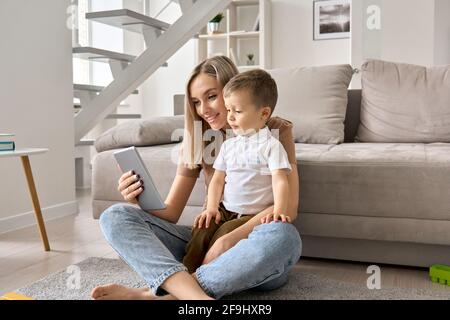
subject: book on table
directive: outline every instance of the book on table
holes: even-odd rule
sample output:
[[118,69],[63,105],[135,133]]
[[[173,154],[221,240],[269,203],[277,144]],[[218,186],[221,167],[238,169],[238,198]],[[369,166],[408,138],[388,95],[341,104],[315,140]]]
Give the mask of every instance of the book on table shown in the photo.
[[0,151],[14,151],[15,149],[14,134],[3,133],[0,133]]
[[15,143],[13,142],[0,142],[0,151],[14,151],[15,149]]

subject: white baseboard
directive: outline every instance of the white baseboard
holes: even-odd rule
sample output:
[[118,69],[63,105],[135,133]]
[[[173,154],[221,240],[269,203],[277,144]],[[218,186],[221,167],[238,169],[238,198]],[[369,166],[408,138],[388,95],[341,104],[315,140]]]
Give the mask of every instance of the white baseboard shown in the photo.
[[[32,211],[17,215],[0,219],[0,234],[16,230],[35,225],[37,225],[34,210]],[[47,221],[71,215],[79,213],[78,201],[71,201],[44,208],[41,208],[42,214],[45,222]]]

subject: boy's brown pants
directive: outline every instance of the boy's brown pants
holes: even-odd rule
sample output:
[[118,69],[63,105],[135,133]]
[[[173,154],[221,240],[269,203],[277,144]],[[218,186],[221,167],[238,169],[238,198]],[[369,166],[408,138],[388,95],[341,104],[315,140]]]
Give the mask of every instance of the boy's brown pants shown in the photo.
[[183,259],[183,264],[188,268],[189,273],[193,273],[202,263],[207,252],[217,239],[242,225],[252,218],[255,215],[245,215],[238,218],[238,214],[227,210],[220,202],[219,211],[221,215],[221,220],[219,224],[215,224],[215,219],[211,219],[210,223],[208,228],[193,228],[192,233],[192,237],[186,248],[186,253]]

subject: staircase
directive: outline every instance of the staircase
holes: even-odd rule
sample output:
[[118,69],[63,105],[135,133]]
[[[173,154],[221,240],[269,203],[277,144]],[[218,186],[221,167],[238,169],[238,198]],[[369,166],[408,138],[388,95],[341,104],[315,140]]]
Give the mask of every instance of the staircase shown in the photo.
[[77,186],[86,187],[90,186],[91,154],[91,147],[94,143],[94,139],[83,139],[96,125],[107,119],[139,119],[141,114],[132,114],[116,113],[116,108],[122,106],[121,102],[132,94],[139,94],[137,88],[155,72],[158,68],[167,66],[167,60],[190,39],[194,37],[211,18],[228,6],[232,0],[167,0],[179,4],[183,15],[171,25],[152,17],[127,9],[112,10],[86,13],[86,19],[141,34],[146,48],[138,57],[132,55],[91,47],[73,47],[73,57],[95,62],[108,64],[113,78],[112,82],[105,87],[82,84],[74,84],[74,97],[80,101],[74,104],[75,138],[75,154]]
[[[227,7],[231,0],[177,0],[183,14],[175,23],[171,25],[157,19],[126,9],[92,12],[85,14],[87,19],[137,33],[142,34],[146,49],[137,57],[131,55],[90,47],[79,47],[73,48],[73,56],[75,57],[109,64],[113,78],[112,82],[105,87],[74,84],[74,95],[80,102],[75,115],[75,144],[79,145],[83,137],[101,121],[107,117],[120,118],[119,114],[111,115],[121,102],[131,94],[138,94],[137,88],[161,66],[167,66],[166,60],[171,56],[190,39],[194,37],[207,22],[220,11]],[[134,116],[127,115],[128,119]],[[81,142],[84,146],[87,142]]]
[[[133,62],[136,58],[135,56],[92,47],[74,47],[72,51],[74,59],[75,58],[102,63],[108,63],[113,77],[119,77],[121,70]],[[75,115],[77,115],[88,102],[96,97],[105,87],[100,86],[81,84],[74,84],[74,98],[79,99],[79,102],[74,102],[74,107]],[[142,118],[140,114],[109,113],[106,117],[106,119],[137,119]],[[77,147],[84,146],[92,146],[94,143],[94,139],[80,139],[76,144]],[[131,94],[139,94],[138,90],[134,90]],[[126,105],[119,105],[119,107],[124,106]]]

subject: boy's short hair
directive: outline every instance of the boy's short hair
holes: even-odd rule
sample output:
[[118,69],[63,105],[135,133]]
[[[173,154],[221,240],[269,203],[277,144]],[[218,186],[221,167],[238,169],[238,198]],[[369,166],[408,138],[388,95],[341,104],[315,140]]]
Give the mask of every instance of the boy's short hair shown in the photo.
[[276,104],[278,96],[278,92],[276,83],[269,73],[261,69],[256,69],[241,73],[236,75],[227,83],[223,89],[223,94],[225,98],[234,92],[240,90],[246,90],[250,95],[252,99],[258,108],[265,106],[269,106],[272,114]]

